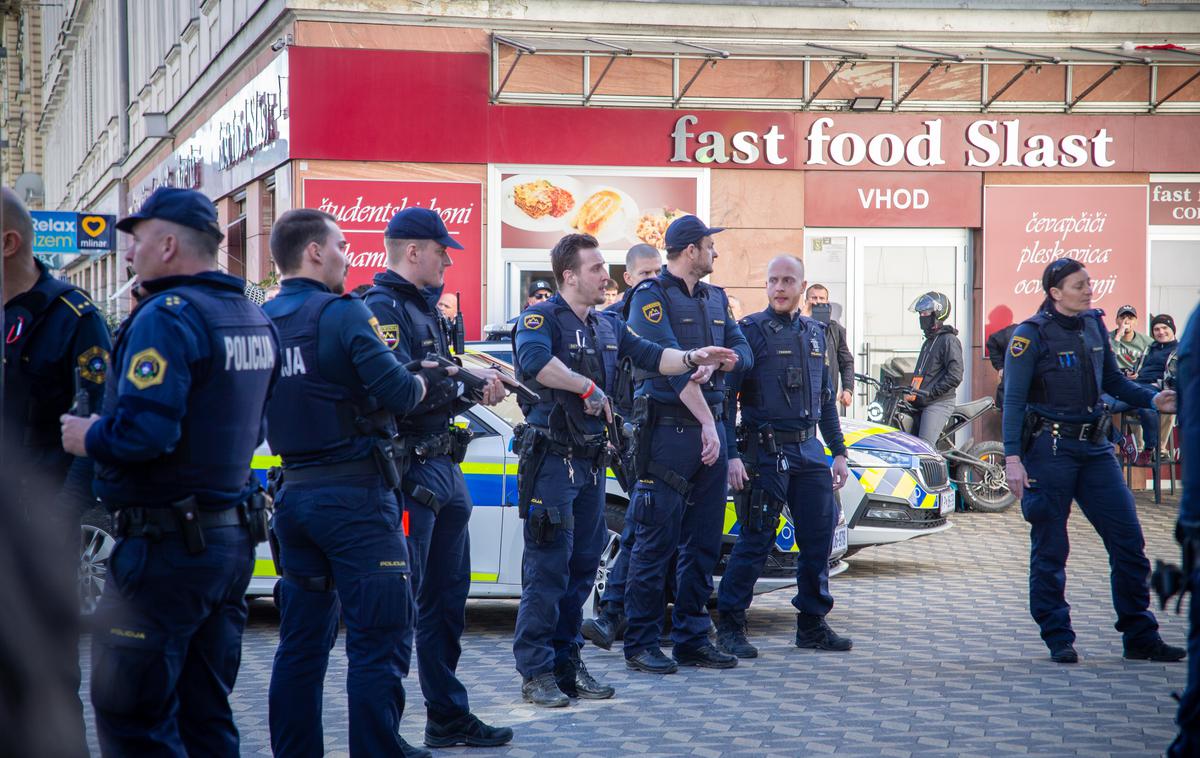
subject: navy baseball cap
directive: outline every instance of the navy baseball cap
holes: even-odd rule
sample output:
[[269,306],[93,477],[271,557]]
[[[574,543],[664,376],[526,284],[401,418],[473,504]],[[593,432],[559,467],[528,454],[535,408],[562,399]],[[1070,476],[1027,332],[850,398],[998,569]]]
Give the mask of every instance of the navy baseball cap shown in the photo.
[[553,294],[554,290],[548,281],[539,279],[532,281],[528,289],[528,296],[532,297],[536,293],[543,290],[547,291]]
[[172,187],[159,187],[145,201],[137,212],[119,221],[116,225],[117,230],[130,233],[140,220],[159,219],[179,224],[212,235],[218,240],[225,239],[221,229],[216,208],[210,199],[198,191]]
[[413,206],[397,212],[388,223],[384,235],[387,239],[432,240],[448,248],[464,249],[462,245],[455,241],[450,235],[440,216],[433,210]]
[[668,250],[680,250],[691,244],[697,243],[704,237],[723,231],[721,227],[707,227],[700,219],[693,215],[686,215],[673,220],[665,232],[665,245]]

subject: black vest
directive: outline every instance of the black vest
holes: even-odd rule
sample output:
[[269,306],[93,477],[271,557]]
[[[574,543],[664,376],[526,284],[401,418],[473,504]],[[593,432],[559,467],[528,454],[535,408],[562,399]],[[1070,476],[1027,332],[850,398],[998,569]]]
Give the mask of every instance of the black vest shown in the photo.
[[[160,504],[203,491],[228,494],[227,503],[236,501],[250,491],[250,462],[259,442],[265,403],[278,358],[278,343],[272,324],[262,310],[239,291],[224,287],[185,284],[159,292],[141,304],[128,321],[132,323],[149,303],[168,296],[182,298],[199,313],[210,346],[209,359],[190,364],[192,379],[183,414],[180,439],[172,451],[154,460],[110,466],[97,463],[97,492],[105,499],[121,503]],[[124,366],[126,346],[122,342],[129,329],[123,329],[114,348],[114,366]],[[107,384],[106,410],[114,407],[119,380]]]
[[[725,346],[726,321],[729,317],[727,302],[722,291],[702,282],[696,283],[697,296],[689,296],[684,289],[660,276],[637,284],[639,288],[655,288],[662,297],[665,314],[680,348],[685,351],[710,346]],[[635,369],[635,380],[649,381],[659,396],[677,397],[667,378],[661,374]],[[707,403],[711,404],[722,402],[724,391],[724,372],[716,370],[709,383],[702,386]],[[624,310],[627,321],[632,295]]]
[[295,311],[272,317],[280,333],[282,361],[280,379],[267,409],[268,439],[273,452],[282,457],[285,466],[360,460],[370,455],[376,437],[365,417],[379,406],[361,387],[351,387],[325,379],[319,368],[318,339],[320,317],[323,311],[341,296],[313,289]]
[[794,321],[785,324],[770,309],[747,316],[742,323],[759,329],[765,341],[764,353],[755,356],[753,367],[743,378],[740,394],[742,417],[748,423],[755,425],[773,424],[785,419],[814,423],[820,420],[826,347],[825,328],[819,321],[799,315]]
[[[546,301],[530,307],[521,315],[537,314],[557,327],[544,326],[552,331],[552,355],[573,371],[591,379],[607,394],[614,389],[619,343],[612,319],[589,312],[585,323],[581,322],[569,306],[562,302]],[[600,433],[603,424],[599,418],[585,415],[583,401],[575,392],[548,388],[526,373],[518,365],[517,369],[524,383],[540,395],[541,401],[535,405],[522,408],[526,415],[535,419],[549,418],[557,406],[588,434]]]
[[1080,315],[1083,330],[1073,330],[1066,327],[1049,313],[1040,311],[1024,322],[1035,325],[1038,330],[1037,362],[1027,402],[1064,416],[1086,417],[1097,413],[1102,385],[1104,350],[1108,337],[1101,320],[1102,311],[1092,310]]

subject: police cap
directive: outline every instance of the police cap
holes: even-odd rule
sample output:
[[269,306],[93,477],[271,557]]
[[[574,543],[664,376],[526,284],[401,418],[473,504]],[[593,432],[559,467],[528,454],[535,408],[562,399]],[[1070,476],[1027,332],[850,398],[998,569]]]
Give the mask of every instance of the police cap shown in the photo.
[[145,201],[137,212],[119,221],[116,225],[117,229],[124,232],[131,233],[134,227],[143,220],[160,219],[201,231],[215,237],[218,241],[223,239],[224,235],[221,230],[216,208],[209,198],[195,190],[171,187],[159,187]]
[[411,207],[397,212],[388,223],[384,235],[386,239],[423,240],[432,240],[448,248],[465,249],[452,238],[440,216],[433,210],[417,207]]
[[665,245],[668,250],[681,250],[692,244],[698,243],[704,237],[723,231],[721,227],[708,227],[700,219],[693,215],[686,215],[673,220],[665,232]]

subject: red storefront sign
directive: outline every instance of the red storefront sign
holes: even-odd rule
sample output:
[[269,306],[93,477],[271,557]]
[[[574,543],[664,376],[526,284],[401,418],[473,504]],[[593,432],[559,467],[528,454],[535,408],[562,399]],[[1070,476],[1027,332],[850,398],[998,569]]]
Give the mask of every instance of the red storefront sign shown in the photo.
[[980,227],[982,212],[982,173],[973,172],[934,173],[866,171],[843,171],[839,172],[805,172],[805,223],[809,226],[848,227]]
[[1191,226],[1200,225],[1200,182],[1180,183],[1152,182],[1149,189],[1149,223],[1153,225],[1182,225]]
[[1106,310],[1110,323],[1119,305],[1131,304],[1142,313],[1146,312],[1147,282],[1147,237],[1146,186],[1022,186],[991,186],[984,188],[983,259],[983,339],[989,332],[1032,315],[1044,298],[1040,281],[1045,266],[1058,258],[1069,257],[1083,262],[1093,281],[1093,307]]
[[1200,172],[1200,117],[1189,115],[1119,115],[818,113],[489,105],[490,62],[486,54],[294,47],[289,48],[291,157],[345,160],[616,166],[758,168],[817,170],[951,171]]
[[384,228],[395,213],[408,207],[432,208],[440,214],[451,235],[465,249],[449,251],[454,263],[446,272],[445,292],[460,292],[467,339],[479,339],[483,321],[481,305],[482,257],[482,188],[478,182],[399,181],[343,179],[303,179],[302,205],[334,214],[349,243],[350,269],[346,279],[346,290],[371,281],[374,274],[385,269]]

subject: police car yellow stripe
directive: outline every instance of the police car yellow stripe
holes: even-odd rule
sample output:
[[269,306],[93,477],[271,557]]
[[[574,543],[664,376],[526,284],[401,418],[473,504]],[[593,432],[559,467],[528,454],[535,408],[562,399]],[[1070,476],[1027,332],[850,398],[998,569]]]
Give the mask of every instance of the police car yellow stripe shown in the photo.
[[269,559],[256,559],[253,572],[253,576],[258,577],[277,577],[273,561]]
[[281,465],[281,456],[273,456],[253,455],[251,463],[252,469],[268,469],[272,467]]
[[876,491],[877,486],[887,470],[886,469],[874,468],[865,469],[859,479],[864,491],[870,493]]
[[471,572],[471,582],[497,582],[499,577],[498,573]]
[[917,485],[916,481],[906,473],[895,486],[890,494],[893,496],[908,500],[915,490]]
[[849,447],[866,438],[874,435],[890,433],[896,431],[894,428],[884,426],[876,425],[862,428],[844,435],[844,444]]

